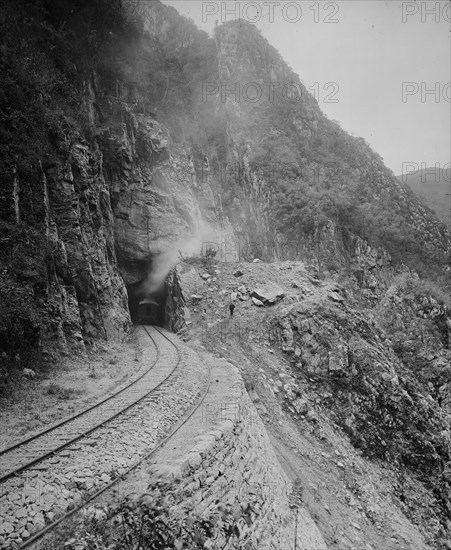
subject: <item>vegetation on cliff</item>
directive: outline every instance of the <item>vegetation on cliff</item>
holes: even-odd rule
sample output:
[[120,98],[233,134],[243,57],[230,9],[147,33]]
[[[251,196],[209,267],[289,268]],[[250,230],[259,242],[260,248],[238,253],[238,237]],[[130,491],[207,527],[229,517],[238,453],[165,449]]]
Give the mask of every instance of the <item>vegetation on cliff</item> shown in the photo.
[[[13,331],[23,335],[22,327],[12,324],[9,312],[15,311],[35,328],[28,347],[38,347],[40,318],[48,316],[45,306],[52,284],[72,284],[79,300],[99,301],[94,326],[99,335],[106,332],[101,292],[71,280],[70,270],[60,264],[47,236],[56,217],[46,179],[56,171],[71,181],[71,172],[85,169],[73,162],[75,146],[84,143],[93,153],[92,183],[76,184],[74,199],[80,202],[81,228],[96,210],[97,226],[110,215],[102,205],[89,205],[87,185],[95,185],[96,171],[101,171],[108,187],[115,183],[121,144],[104,130],[135,124],[128,113],[143,113],[161,120],[168,126],[172,141],[190,149],[197,179],[203,179],[205,154],[211,161],[210,185],[221,201],[214,206],[229,216],[244,241],[282,241],[307,237],[318,250],[322,228],[332,221],[344,243],[355,235],[375,246],[387,249],[395,263],[404,263],[436,278],[449,261],[449,236],[445,228],[400,184],[363,140],[348,136],[337,124],[327,119],[295,74],[251,24],[230,22],[217,28],[213,40],[172,9],[155,2],[140,12],[135,4],[117,0],[70,0],[62,5],[51,0],[7,0],[2,3],[0,63],[2,87],[0,98],[0,160],[1,180],[0,197],[3,237],[0,243],[4,272],[19,294],[28,293],[27,307],[34,313],[30,317],[20,300],[3,311],[2,336],[11,343],[2,349],[9,357],[19,352]],[[249,81],[277,83],[273,97],[266,91],[258,102],[215,95],[205,98],[205,85],[241,90]],[[24,279],[11,257],[17,230],[27,235],[25,257],[29,257],[40,276]],[[155,162],[141,127],[136,135],[136,162]],[[281,91],[285,83],[295,83],[300,97],[290,98]],[[86,333],[86,314],[82,310],[80,323]],[[331,266],[342,260],[328,259]],[[94,157],[99,149],[104,159]]]
[[[39,365],[48,349],[83,352],[84,343],[126,330],[129,321],[124,283],[124,250],[117,250],[121,219],[130,221],[129,243],[144,237],[149,252],[149,217],[161,217],[167,227],[183,216],[189,198],[193,212],[206,203],[220,222],[231,221],[239,243],[306,242],[304,257],[327,273],[344,280],[353,304],[347,312],[328,302],[329,297],[292,308],[273,321],[275,333],[291,332],[294,344],[288,351],[299,388],[309,376],[311,384],[323,406],[365,454],[379,460],[396,459],[400,471],[414,472],[433,494],[442,524],[436,531],[440,537],[449,516],[449,487],[445,469],[449,456],[444,410],[449,398],[449,284],[451,243],[446,227],[390,171],[362,138],[353,138],[327,118],[295,74],[253,26],[240,21],[218,26],[213,39],[158,1],[146,4],[142,13],[124,0],[3,0],[0,12],[0,382],[5,383],[22,367]],[[273,97],[265,91],[260,101],[245,101],[240,93],[249,82],[277,84]],[[163,176],[154,174],[166,162],[171,178],[180,184],[171,195]],[[296,85],[298,97],[289,97],[281,91],[287,83]],[[131,246],[126,260],[144,265]],[[130,529],[136,534],[138,517],[130,512]],[[145,202],[137,191],[147,183],[150,189]],[[321,289],[320,277],[304,276],[316,288]],[[206,257],[202,268],[211,269],[216,257]],[[240,101],[232,94],[221,95],[222,88],[239,91]],[[205,83],[218,91],[205,98]],[[144,504],[144,520],[156,521]],[[370,320],[374,313],[385,334]]]
[[[238,98],[231,92],[221,99],[228,116],[228,132],[231,137],[229,163],[237,162],[239,169],[232,170],[223,189],[225,203],[229,208],[232,216],[239,224],[240,214],[235,201],[253,202],[245,221],[251,228],[252,218],[259,211],[265,219],[265,230],[274,242],[277,238],[293,240],[300,235],[320,235],[322,227],[332,220],[341,236],[354,235],[364,239],[373,246],[387,249],[396,265],[405,264],[431,277],[442,276],[450,261],[451,244],[447,228],[384,166],[382,158],[370,148],[364,139],[350,136],[321,112],[319,106],[300,80],[254,27],[246,22],[230,22],[216,29],[222,87],[228,90],[241,90]],[[256,94],[255,86],[259,85],[262,95],[259,101],[246,99],[245,86],[252,83],[253,87],[249,94]],[[269,91],[268,83],[273,83],[273,92]]]

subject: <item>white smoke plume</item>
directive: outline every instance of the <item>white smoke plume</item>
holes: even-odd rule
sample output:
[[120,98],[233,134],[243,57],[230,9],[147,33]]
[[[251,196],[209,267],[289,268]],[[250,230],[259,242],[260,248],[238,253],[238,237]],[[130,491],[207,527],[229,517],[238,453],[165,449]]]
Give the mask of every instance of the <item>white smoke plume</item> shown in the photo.
[[199,236],[192,237],[178,240],[172,243],[166,244],[163,250],[156,252],[153,257],[152,268],[142,285],[141,290],[148,294],[152,294],[161,289],[168,274],[173,267],[183,258],[195,255],[200,255],[202,251],[203,238]]

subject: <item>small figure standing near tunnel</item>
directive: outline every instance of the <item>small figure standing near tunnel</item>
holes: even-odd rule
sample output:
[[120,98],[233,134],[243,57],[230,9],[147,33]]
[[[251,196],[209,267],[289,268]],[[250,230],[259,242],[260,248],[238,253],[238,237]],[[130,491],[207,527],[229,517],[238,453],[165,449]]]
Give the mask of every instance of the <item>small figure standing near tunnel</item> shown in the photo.
[[233,302],[231,304],[230,302],[229,308],[230,312],[230,316],[233,316],[234,311],[236,306],[235,305]]

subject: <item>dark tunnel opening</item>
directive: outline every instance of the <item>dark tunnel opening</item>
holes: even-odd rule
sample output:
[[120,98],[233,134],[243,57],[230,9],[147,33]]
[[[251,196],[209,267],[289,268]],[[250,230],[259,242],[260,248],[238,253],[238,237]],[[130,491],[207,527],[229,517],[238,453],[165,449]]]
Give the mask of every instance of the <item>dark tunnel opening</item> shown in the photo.
[[[178,331],[185,325],[184,310],[185,301],[176,267],[170,270],[164,277],[166,265],[157,254],[151,253],[148,257],[138,259],[118,255],[121,272],[128,294],[128,304],[131,320],[135,325],[146,324],[159,326],[174,332]],[[158,287],[157,281],[162,281]]]
[[128,296],[128,302],[131,319],[134,324],[143,324],[154,325],[164,327],[166,322],[165,315],[167,295],[167,290],[164,282],[159,289],[150,293],[147,288],[144,280],[135,283],[127,286]]

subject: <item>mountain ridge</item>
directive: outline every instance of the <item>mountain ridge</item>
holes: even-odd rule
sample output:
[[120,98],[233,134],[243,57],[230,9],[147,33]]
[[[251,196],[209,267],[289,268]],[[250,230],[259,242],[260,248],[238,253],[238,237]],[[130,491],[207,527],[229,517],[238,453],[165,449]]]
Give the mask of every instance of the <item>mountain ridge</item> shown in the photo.
[[426,205],[450,228],[451,222],[451,177],[450,168],[431,167],[427,167],[416,171],[397,176],[399,181],[408,185],[416,195],[422,197]]
[[[253,312],[249,289],[233,283],[239,276],[232,273],[221,288],[220,273],[236,263],[242,272],[261,262],[260,277],[277,277],[277,269],[299,274],[285,280],[296,290],[285,310],[274,308],[270,335],[261,336],[285,354],[295,386],[286,393],[292,401],[295,387],[312,397],[365,453],[389,466],[389,450],[413,482],[418,481],[429,497],[421,516],[423,529],[444,546],[450,519],[449,484],[444,466],[449,463],[449,372],[451,328],[449,290],[451,239],[446,227],[384,163],[362,138],[352,137],[326,117],[292,70],[255,27],[241,20],[216,27],[213,39],[160,1],[143,2],[68,0],[64,9],[50,0],[5,0],[1,5],[0,185],[0,371],[3,388],[12,388],[25,366],[41,373],[65,354],[81,356],[102,341],[119,341],[128,334],[141,299],[157,289],[166,328],[186,334],[219,321],[231,291]],[[305,297],[319,296],[310,311]],[[329,294],[322,288],[336,285],[337,291]],[[246,94],[262,91],[259,101]],[[217,255],[206,253],[206,245],[212,246]],[[258,352],[249,355],[257,364]]]

